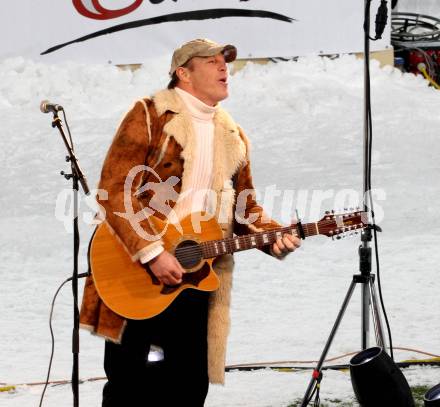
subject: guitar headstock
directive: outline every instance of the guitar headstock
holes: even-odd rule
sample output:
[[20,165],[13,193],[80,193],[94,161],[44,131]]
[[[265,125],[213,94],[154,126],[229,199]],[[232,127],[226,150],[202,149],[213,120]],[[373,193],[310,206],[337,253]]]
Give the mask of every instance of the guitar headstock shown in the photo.
[[317,222],[319,233],[327,236],[340,238],[340,235],[349,232],[354,232],[358,230],[361,230],[368,226],[368,218],[367,213],[359,210],[356,211],[340,213],[335,213],[335,211],[327,211],[325,215],[321,220]]

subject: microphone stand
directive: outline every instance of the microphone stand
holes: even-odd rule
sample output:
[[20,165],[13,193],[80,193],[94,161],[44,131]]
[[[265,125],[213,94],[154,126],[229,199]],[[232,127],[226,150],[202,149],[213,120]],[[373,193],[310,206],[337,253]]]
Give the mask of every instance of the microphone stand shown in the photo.
[[70,162],[72,172],[68,174],[61,170],[60,174],[67,180],[72,179],[73,197],[73,205],[74,209],[73,214],[73,229],[74,233],[73,244],[74,248],[73,263],[72,285],[73,299],[73,322],[72,345],[73,362],[72,373],[72,387],[74,407],[79,407],[79,320],[78,297],[78,257],[80,242],[78,223],[78,199],[79,183],[86,195],[90,194],[86,179],[78,163],[78,161],[74,153],[73,143],[70,137],[70,130],[69,135],[70,143],[67,138],[63,128],[62,121],[58,115],[58,111],[54,111],[53,114],[52,128],[56,127],[59,131],[68,153],[66,157],[66,162]]
[[[355,288],[357,284],[361,284],[361,308],[361,341],[362,351],[369,347],[370,325],[370,306],[373,316],[377,343],[386,353],[386,345],[381,318],[377,301],[377,296],[375,284],[375,275],[371,273],[371,259],[372,253],[371,244],[373,231],[381,231],[380,227],[376,226],[374,223],[361,232],[361,244],[358,251],[359,257],[359,266],[360,274],[352,275],[352,280],[323,351],[317,364],[313,371],[312,376],[300,407],[307,407],[315,394],[319,401],[320,383],[322,379],[322,367]],[[364,0],[365,15],[364,20],[364,127],[363,131],[364,141],[363,145],[364,155],[363,171],[364,175],[364,213],[372,213],[372,203],[370,178],[371,168],[371,126],[369,56],[370,50],[370,10],[371,0]]]
[[[364,22],[364,114],[363,147],[364,151],[363,170],[364,178],[363,185],[364,207],[364,212],[369,214],[369,208],[366,200],[370,205],[371,194],[370,196],[369,173],[370,156],[369,145],[370,131],[369,108],[370,94],[369,65],[370,41],[369,37],[370,29],[370,13],[369,0],[364,0],[365,11]],[[371,246],[372,236],[371,229],[368,228],[361,232],[361,244],[358,250],[360,271],[366,282],[369,282],[371,278],[371,259],[372,253]],[[367,349],[369,345],[369,335],[370,321],[369,316],[370,296],[368,284],[363,283],[361,297],[361,312],[362,316],[361,331],[361,342],[362,350]]]

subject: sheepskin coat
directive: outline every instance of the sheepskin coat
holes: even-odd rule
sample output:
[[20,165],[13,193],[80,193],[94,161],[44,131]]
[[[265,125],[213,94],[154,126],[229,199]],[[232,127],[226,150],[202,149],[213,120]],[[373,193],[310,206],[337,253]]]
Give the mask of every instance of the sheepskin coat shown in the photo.
[[[161,242],[142,238],[133,228],[128,216],[120,216],[127,211],[124,202],[124,186],[130,173],[131,201],[134,215],[148,206],[152,195],[151,190],[136,194],[147,182],[157,182],[157,175],[163,182],[173,176],[179,180],[173,187],[177,194],[187,188],[194,161],[196,140],[190,116],[176,90],[162,90],[152,97],[137,101],[121,122],[105,159],[98,189],[108,192],[98,196],[98,202],[102,206],[106,221],[134,261],[138,261],[144,250],[150,249]],[[249,143],[242,131],[227,113],[220,106],[214,116],[213,168],[212,187],[215,202],[209,202],[226,238],[234,233],[242,235],[254,231],[273,229],[279,225],[265,216],[261,207],[257,205],[253,195],[249,193],[237,210],[256,221],[248,225],[237,222],[234,216],[235,199],[242,190],[253,190],[249,156]],[[214,268],[220,279],[220,288],[210,295],[208,326],[208,375],[211,383],[224,383],[224,372],[226,352],[226,342],[230,324],[229,311],[232,282],[233,255],[223,255],[216,259]],[[85,285],[80,315],[81,327],[116,343],[121,341],[126,322],[124,318],[111,311],[99,298],[92,278],[88,277]],[[147,218],[140,221],[140,226],[152,236],[154,231]],[[151,171],[131,171],[139,165],[149,166],[156,174]],[[153,215],[166,220],[166,215],[157,211]],[[173,207],[176,202],[169,202],[169,208]]]

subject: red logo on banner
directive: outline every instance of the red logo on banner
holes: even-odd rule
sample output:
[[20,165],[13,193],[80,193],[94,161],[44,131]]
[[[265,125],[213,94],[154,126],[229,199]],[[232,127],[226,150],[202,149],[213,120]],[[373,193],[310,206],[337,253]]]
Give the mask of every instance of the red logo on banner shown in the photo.
[[100,0],[72,0],[74,6],[79,13],[84,16],[90,18],[98,20],[106,20],[116,18],[130,13],[136,9],[142,4],[143,0],[135,0],[133,4],[127,7],[121,9],[115,10],[107,9],[100,4]]

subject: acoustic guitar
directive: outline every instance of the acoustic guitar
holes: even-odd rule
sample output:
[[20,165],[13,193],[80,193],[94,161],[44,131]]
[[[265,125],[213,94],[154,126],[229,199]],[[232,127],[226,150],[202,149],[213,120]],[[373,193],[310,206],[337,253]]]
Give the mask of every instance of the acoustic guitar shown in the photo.
[[95,285],[100,297],[109,308],[121,316],[131,319],[147,319],[159,314],[168,307],[181,291],[189,288],[205,291],[215,291],[219,286],[219,280],[213,266],[214,259],[221,255],[271,245],[286,232],[303,238],[316,235],[340,238],[342,234],[364,228],[367,223],[365,213],[360,211],[337,214],[329,211],[319,222],[303,224],[299,223],[288,226],[246,235],[223,238],[222,230],[214,218],[203,221],[203,213],[189,215],[180,222],[179,227],[151,216],[151,220],[156,230],[163,233],[164,249],[173,254],[185,270],[181,284],[174,286],[168,286],[161,284],[148,268],[137,262],[133,262],[126,250],[110,230],[106,222],[101,223],[95,231],[90,244],[89,257],[90,268]]

